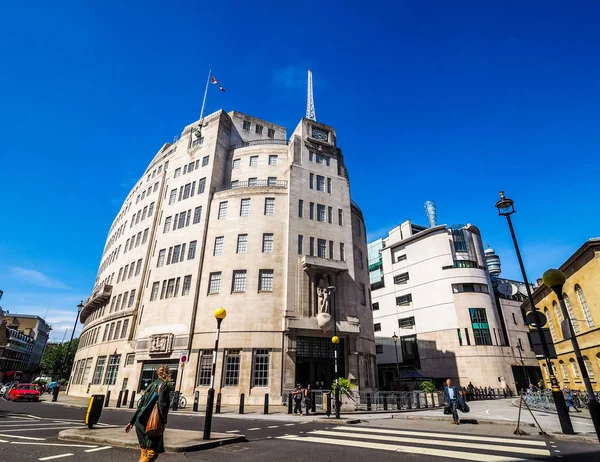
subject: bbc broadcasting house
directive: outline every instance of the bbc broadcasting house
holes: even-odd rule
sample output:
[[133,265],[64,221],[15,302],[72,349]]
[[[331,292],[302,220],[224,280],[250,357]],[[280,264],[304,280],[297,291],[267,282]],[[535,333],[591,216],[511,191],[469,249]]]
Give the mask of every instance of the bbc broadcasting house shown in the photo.
[[[224,404],[237,403],[242,392],[248,404],[262,403],[266,392],[274,401],[298,382],[311,384],[314,389],[329,388],[334,378],[334,352],[331,323],[322,329],[317,321],[324,286],[336,288],[328,303],[330,314],[336,306],[340,354],[339,375],[350,379],[362,393],[376,388],[375,348],[367,262],[366,230],[361,210],[351,199],[348,175],[333,127],[303,117],[289,139],[284,127],[240,113],[220,110],[204,118],[200,132],[198,121],[186,127],[177,141],[163,145],[123,203],[110,228],[93,291],[79,314],[84,325],[67,393],[80,396],[124,390],[139,392],[154,379],[158,365],[169,364],[176,384],[189,401],[196,390],[205,402],[210,380],[216,325],[213,311],[222,306],[228,311],[221,329],[215,384]],[[180,356],[189,351],[189,360],[183,369],[179,367]]]

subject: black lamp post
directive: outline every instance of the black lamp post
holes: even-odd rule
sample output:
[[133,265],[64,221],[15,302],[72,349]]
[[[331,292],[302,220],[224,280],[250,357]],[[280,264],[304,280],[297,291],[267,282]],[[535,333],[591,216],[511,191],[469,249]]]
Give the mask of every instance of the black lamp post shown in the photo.
[[395,331],[392,337],[395,345],[396,366],[396,374],[399,381],[400,376],[399,369],[399,364],[398,355],[397,342],[399,338],[396,334]]
[[68,363],[68,359],[71,347],[72,342],[81,310],[83,309],[83,301],[81,301],[77,306],[78,310],[74,325],[68,346],[67,347],[66,355],[65,356],[62,363],[58,378],[60,379],[65,370]]
[[220,329],[221,324],[226,315],[226,310],[221,307],[214,311],[214,317],[216,318],[217,324],[215,346],[213,354],[213,358],[212,367],[210,387],[208,393],[206,409],[205,414],[203,436],[203,440],[210,440],[210,438],[212,423],[213,408],[215,391],[214,387],[216,367]]
[[562,392],[559,386],[550,361],[550,353],[543,334],[539,311],[535,306],[532,296],[530,287],[511,220],[511,215],[515,212],[513,200],[505,197],[504,192],[500,190],[500,199],[496,204],[499,215],[506,217],[516,253],[522,275],[525,285],[529,302],[534,316],[535,326],[538,332],[542,345],[545,360],[550,378],[553,397],[557,411],[562,431],[565,434],[575,434]]
[[338,381],[338,355],[339,357],[338,349],[338,345],[340,340],[337,334],[337,312],[335,300],[335,294],[336,288],[333,286],[329,286],[327,289],[331,299],[331,295],[333,292],[333,308],[332,308],[334,328],[334,335],[331,340],[334,345],[334,371],[336,387],[335,388],[335,416],[338,420],[340,417],[340,397],[339,393],[340,389]]
[[573,333],[573,329],[572,322],[570,318],[564,301],[563,292],[563,286],[566,281],[566,277],[563,272],[555,269],[550,269],[544,273],[543,278],[544,284],[552,289],[556,295],[559,301],[564,319],[568,322],[569,334],[572,345],[582,376],[589,399],[589,407],[590,415],[592,419],[597,436],[600,441],[600,405],[592,388],[589,376],[578,342],[577,338]]

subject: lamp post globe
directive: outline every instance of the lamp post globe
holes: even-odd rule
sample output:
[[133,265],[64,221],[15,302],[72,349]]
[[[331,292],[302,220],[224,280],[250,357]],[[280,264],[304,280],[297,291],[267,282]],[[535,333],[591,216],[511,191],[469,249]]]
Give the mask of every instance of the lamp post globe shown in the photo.
[[544,273],[542,278],[545,285],[551,288],[556,292],[562,292],[562,288],[566,282],[566,278],[565,274],[561,271],[556,269],[549,269]]
[[226,311],[223,307],[219,307],[221,308],[216,309],[213,314],[216,319],[219,320],[223,320],[226,316]]
[[338,344],[340,340],[338,336],[333,336],[331,340],[333,344]]

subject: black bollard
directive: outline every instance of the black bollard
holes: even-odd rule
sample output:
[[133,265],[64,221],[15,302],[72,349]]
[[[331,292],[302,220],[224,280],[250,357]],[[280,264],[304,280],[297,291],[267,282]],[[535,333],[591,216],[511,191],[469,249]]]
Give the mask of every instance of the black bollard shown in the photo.
[[240,397],[239,410],[238,414],[244,414],[244,401],[245,397],[244,393],[241,393]]
[[57,384],[52,390],[52,402],[56,402],[58,397],[59,392],[59,388]]
[[388,410],[387,395],[383,395],[383,410]]
[[408,409],[412,409],[412,402],[411,395],[409,392],[407,395]]
[[420,409],[421,407],[420,396],[419,392],[418,392],[414,394],[416,401],[416,405],[417,409]]
[[293,399],[291,393],[289,393],[288,396],[288,414],[292,414],[292,401]]
[[315,413],[316,412],[316,408],[315,393],[313,390],[311,393],[311,412]]
[[367,393],[367,411],[371,411],[372,409],[371,394],[369,393]]
[[171,405],[172,403],[172,409],[173,411],[177,411],[178,410],[179,398],[179,391],[175,391],[173,394],[173,399]]
[[193,412],[198,412],[199,396],[199,391],[195,391],[194,397],[193,408]]
[[116,404],[116,407],[119,408],[121,407],[121,401],[123,396],[123,392],[122,389],[119,393]]
[[125,389],[121,404],[121,406],[126,406],[127,404],[128,399],[128,395],[129,391]]
[[217,395],[217,398],[215,408],[215,413],[218,414],[221,412],[221,399],[222,397],[220,391]]
[[326,415],[329,417],[331,414],[331,395],[330,393],[326,393],[325,395],[324,393],[325,403]]
[[265,393],[264,404],[264,414],[269,414],[269,394],[267,393]]
[[110,398],[111,392],[112,391],[108,390],[106,395],[105,404],[104,402],[104,407],[108,407],[110,402]]
[[133,391],[132,392],[130,401],[129,406],[130,409],[133,409],[135,402],[135,398],[136,394],[135,390]]

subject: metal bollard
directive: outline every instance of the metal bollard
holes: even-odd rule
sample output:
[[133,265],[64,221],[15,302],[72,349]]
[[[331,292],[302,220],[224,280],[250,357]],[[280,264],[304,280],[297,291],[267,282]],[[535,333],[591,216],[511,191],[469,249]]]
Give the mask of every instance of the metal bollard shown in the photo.
[[244,414],[244,401],[245,397],[244,393],[241,393],[240,397],[239,410],[238,414]]
[[222,396],[220,392],[217,395],[217,397],[215,409],[215,413],[218,414],[221,412],[221,400]]
[[367,411],[371,411],[372,409],[371,394],[369,393],[367,393]]
[[325,400],[325,404],[326,414],[328,417],[331,415],[331,394],[329,393],[325,393],[324,396]]
[[173,399],[171,405],[172,403],[172,409],[173,411],[177,411],[178,410],[179,398],[179,391],[175,391],[173,394]]
[[131,408],[132,410],[134,406],[136,393],[135,390],[131,392],[132,393],[129,405],[130,410]]
[[121,406],[126,406],[127,404],[129,391],[125,389],[124,394],[121,402]]
[[388,410],[387,395],[383,395],[383,410]]
[[264,404],[264,414],[269,414],[269,394],[267,393],[265,393]]
[[106,395],[105,404],[104,402],[104,407],[108,407],[109,405],[111,392],[112,391],[108,390]]
[[416,402],[416,406],[418,410],[419,409],[421,408],[420,395],[418,392],[414,394]]
[[123,396],[123,392],[122,389],[119,393],[116,404],[116,407],[119,408],[121,407],[121,401]]
[[195,391],[194,397],[193,408],[193,412],[198,412],[199,398],[199,391]]
[[407,397],[408,409],[412,409],[412,403],[411,394],[409,394],[411,393],[407,394]]
[[56,386],[52,389],[52,402],[56,402],[58,397],[59,392],[59,388],[60,387]]
[[315,396],[315,392],[311,392],[311,412],[315,413],[316,411],[316,405]]
[[293,399],[291,393],[289,393],[288,396],[288,414],[292,414],[292,401]]

